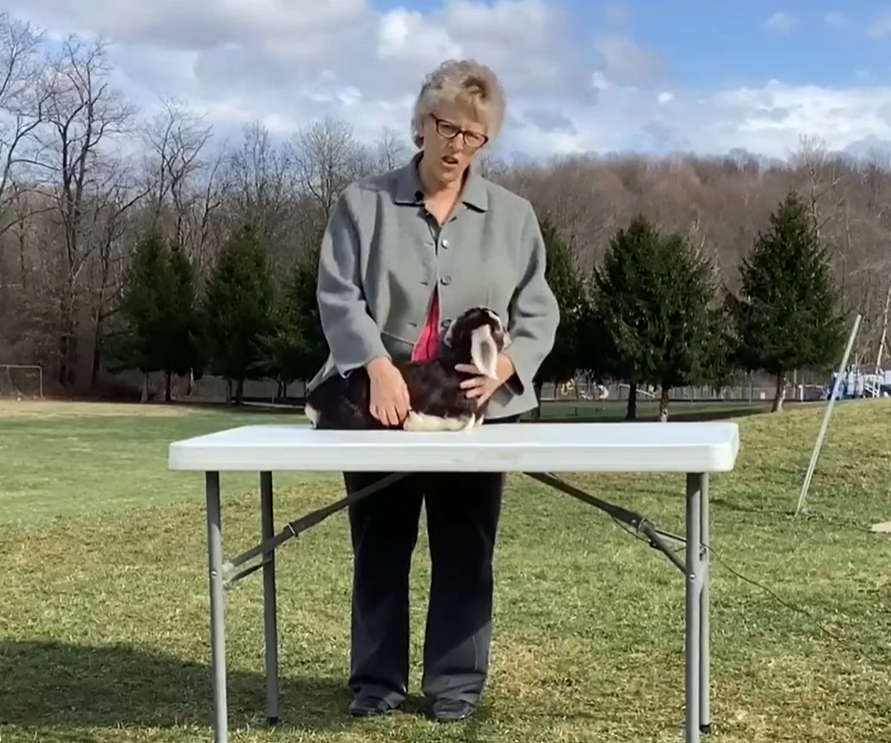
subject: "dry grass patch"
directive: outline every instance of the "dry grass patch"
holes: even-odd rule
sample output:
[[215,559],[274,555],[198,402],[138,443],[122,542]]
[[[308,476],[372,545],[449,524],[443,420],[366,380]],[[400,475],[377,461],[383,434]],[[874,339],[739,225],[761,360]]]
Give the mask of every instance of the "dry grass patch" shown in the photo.
[[194,410],[186,406],[177,405],[70,401],[45,399],[29,400],[12,400],[0,398],[0,419],[64,418],[69,419],[79,419],[111,416],[138,417],[180,417],[192,414]]

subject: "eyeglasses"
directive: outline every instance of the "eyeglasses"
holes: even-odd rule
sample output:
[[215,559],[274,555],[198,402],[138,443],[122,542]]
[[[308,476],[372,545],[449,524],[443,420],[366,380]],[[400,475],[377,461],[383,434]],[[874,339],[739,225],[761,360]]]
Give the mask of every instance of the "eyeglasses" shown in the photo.
[[437,133],[442,137],[449,140],[453,139],[460,134],[463,135],[463,140],[466,145],[472,149],[478,149],[484,145],[488,140],[488,136],[472,131],[464,130],[452,123],[431,115],[435,123]]

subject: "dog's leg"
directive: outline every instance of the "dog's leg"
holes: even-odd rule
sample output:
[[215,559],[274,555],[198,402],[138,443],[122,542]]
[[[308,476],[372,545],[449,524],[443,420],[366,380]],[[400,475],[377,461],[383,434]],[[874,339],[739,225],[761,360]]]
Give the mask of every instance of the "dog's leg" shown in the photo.
[[310,404],[306,404],[305,407],[304,413],[311,423],[313,430],[317,427],[319,416],[318,411]]
[[403,424],[403,430],[410,431],[457,431],[464,430],[467,424],[465,419],[461,418],[440,417],[414,411],[410,411]]

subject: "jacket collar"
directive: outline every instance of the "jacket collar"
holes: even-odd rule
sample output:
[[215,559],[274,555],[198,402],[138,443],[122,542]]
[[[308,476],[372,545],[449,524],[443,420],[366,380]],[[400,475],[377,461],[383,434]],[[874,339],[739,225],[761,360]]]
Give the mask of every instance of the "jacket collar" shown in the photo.
[[[424,201],[423,188],[418,172],[418,167],[424,151],[420,151],[413,156],[409,162],[397,171],[397,180],[395,200],[397,204],[410,205],[422,205]],[[485,180],[479,173],[477,164],[473,163],[469,166],[465,175],[465,182],[458,200],[479,211],[486,211],[488,207],[488,193]]]

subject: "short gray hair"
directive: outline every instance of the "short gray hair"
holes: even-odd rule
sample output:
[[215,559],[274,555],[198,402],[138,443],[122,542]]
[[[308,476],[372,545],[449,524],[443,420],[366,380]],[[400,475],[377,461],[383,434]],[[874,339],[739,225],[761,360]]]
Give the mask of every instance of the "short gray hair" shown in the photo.
[[422,120],[442,103],[455,104],[470,110],[479,123],[485,127],[487,136],[492,140],[499,134],[504,120],[506,101],[505,93],[495,73],[487,66],[472,60],[447,60],[427,76],[415,103],[412,121],[412,140],[416,146],[422,147]]

